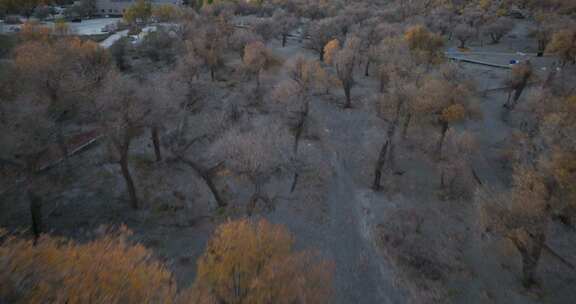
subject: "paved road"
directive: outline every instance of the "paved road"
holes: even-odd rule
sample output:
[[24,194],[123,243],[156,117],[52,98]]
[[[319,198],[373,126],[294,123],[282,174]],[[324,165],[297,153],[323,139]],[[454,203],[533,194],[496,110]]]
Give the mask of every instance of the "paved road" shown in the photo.
[[88,35],[103,34],[102,29],[106,26],[110,24],[114,24],[121,20],[120,18],[100,18],[96,19],[83,20],[82,22],[77,23],[69,22],[70,28],[75,34],[82,35]]
[[130,30],[123,30],[125,31],[120,31],[112,35],[106,39],[104,41],[100,42],[100,46],[104,47],[102,48],[107,48],[111,47],[114,43],[123,37],[125,37],[128,35],[129,31]]

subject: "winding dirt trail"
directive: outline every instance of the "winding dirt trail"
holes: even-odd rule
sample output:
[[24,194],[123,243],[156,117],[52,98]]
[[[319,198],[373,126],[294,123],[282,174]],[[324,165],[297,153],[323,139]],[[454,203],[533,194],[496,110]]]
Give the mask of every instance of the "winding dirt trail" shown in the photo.
[[368,217],[369,213],[367,207],[358,199],[359,193],[344,163],[337,151],[328,151],[333,172],[333,176],[330,194],[328,198],[330,205],[330,229],[328,245],[333,253],[337,267],[336,272],[336,283],[337,297],[341,303],[396,303],[390,300],[391,289],[385,286],[388,280],[384,277],[383,266],[380,262],[381,258],[377,257],[371,236],[371,224]]

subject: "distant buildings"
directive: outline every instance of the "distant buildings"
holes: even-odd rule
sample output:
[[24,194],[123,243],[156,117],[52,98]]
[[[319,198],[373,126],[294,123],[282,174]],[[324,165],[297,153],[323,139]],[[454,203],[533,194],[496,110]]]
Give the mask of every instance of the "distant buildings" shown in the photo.
[[[118,16],[122,15],[129,6],[136,2],[136,0],[96,0],[96,15],[113,15]],[[183,4],[183,0],[148,0],[154,5],[172,5],[179,6]]]

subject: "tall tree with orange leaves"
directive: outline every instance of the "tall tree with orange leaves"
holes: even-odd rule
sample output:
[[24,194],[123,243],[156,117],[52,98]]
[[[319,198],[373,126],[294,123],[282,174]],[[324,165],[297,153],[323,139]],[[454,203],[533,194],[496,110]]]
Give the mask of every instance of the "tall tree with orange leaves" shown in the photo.
[[265,220],[252,221],[247,218],[223,224],[217,229],[204,254],[198,261],[198,274],[191,293],[187,296],[192,303],[219,303],[254,304],[277,303],[281,304],[302,303],[329,303],[332,290],[331,284],[333,268],[333,264],[320,258],[318,254],[308,251],[296,252],[293,247],[295,239],[284,226],[272,224]]
[[82,244],[60,238],[44,235],[34,245],[33,241],[12,236],[7,236],[0,231],[0,239],[4,239],[0,246],[0,303],[67,303],[71,304],[88,303],[126,304],[157,303],[174,303],[176,294],[176,286],[171,274],[163,264],[153,259],[151,251],[141,245],[128,243],[130,232],[124,227],[117,231],[104,235],[93,241]]

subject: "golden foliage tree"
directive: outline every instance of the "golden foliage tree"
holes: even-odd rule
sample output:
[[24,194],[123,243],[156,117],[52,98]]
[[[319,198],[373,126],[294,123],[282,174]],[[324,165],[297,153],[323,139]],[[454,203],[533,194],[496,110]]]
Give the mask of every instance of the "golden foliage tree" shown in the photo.
[[19,35],[20,39],[24,41],[40,41],[47,42],[50,38],[52,33],[52,29],[46,26],[42,26],[39,22],[31,21],[26,21],[22,26]]
[[458,81],[451,76],[445,74],[441,76],[432,76],[425,79],[419,91],[415,106],[416,115],[422,119],[436,124],[440,126],[440,137],[436,147],[436,154],[441,157],[442,148],[447,131],[455,124],[465,121],[469,117],[473,117],[474,112],[470,105],[470,101],[473,97],[473,90],[469,83],[465,81]]
[[154,260],[150,251],[141,245],[130,244],[126,238],[131,234],[125,227],[116,232],[105,235],[93,241],[82,244],[56,237],[42,236],[35,245],[32,241],[5,235],[0,247],[0,301],[8,303],[100,303],[104,304],[123,303],[173,303],[176,291],[175,284],[171,274],[160,262]]
[[336,54],[340,49],[340,43],[338,39],[334,39],[329,42],[328,42],[324,48],[324,58],[326,63],[328,64],[332,64],[335,56]]
[[223,224],[218,228],[210,241],[204,255],[198,260],[198,275],[193,287],[193,292],[189,297],[196,303],[249,303],[253,304],[276,303],[328,303],[331,295],[332,263],[320,259],[318,255],[308,251],[296,252],[293,248],[294,238],[284,226],[271,224],[265,220],[252,221],[247,219],[242,219]]
[[554,34],[553,35],[551,40],[547,47],[546,51],[549,53],[556,54],[561,58],[563,64],[569,63],[576,63],[576,30],[568,28],[559,31]]
[[444,57],[443,54],[443,47],[444,43],[442,37],[439,35],[431,32],[422,25],[409,27],[404,34],[404,39],[415,59],[421,63],[430,64],[434,64],[442,62]]

